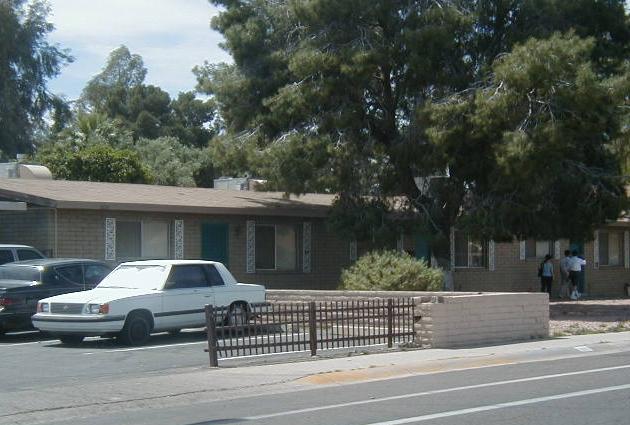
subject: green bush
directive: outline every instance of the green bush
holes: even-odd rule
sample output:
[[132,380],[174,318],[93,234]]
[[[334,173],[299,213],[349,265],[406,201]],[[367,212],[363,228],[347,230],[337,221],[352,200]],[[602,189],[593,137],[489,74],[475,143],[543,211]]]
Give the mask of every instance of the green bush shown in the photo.
[[364,255],[351,267],[342,271],[340,290],[372,290],[395,291],[438,291],[442,289],[443,277],[442,270],[429,267],[427,261],[416,259],[405,253],[399,253],[395,251],[374,251]]

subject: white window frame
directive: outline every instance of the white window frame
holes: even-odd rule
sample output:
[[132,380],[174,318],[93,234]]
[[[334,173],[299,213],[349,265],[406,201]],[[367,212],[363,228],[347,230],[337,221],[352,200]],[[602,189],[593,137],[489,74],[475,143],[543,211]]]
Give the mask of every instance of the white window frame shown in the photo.
[[[528,239],[523,241],[524,257],[522,258],[529,259],[537,259],[544,258],[547,254],[554,255],[554,245],[555,247],[554,241],[548,240],[538,240],[531,238],[533,239]],[[534,245],[534,251],[535,249],[534,255],[528,255],[527,248],[527,241],[533,241]],[[539,252],[539,245],[542,244],[548,245],[548,252]]]
[[[283,272],[297,272],[299,268],[300,257],[299,244],[299,234],[298,230],[296,226],[291,224],[281,225],[282,226],[286,226],[292,228],[294,233],[294,240],[295,246],[293,247],[295,259],[295,263],[293,269],[278,269],[278,253],[277,232],[278,224],[274,224],[256,223],[254,231],[260,227],[270,227],[274,229],[274,268],[260,268],[254,264],[255,270],[258,271],[267,271],[274,272],[272,271]],[[255,258],[259,257],[257,251],[255,254]]]
[[[625,235],[623,231],[611,230],[604,231],[598,231],[596,243],[597,243],[597,262],[599,267],[624,267],[626,254],[625,253]],[[618,238],[618,264],[610,264],[610,234],[616,234]],[[602,243],[602,237],[605,233],[608,245],[606,263],[602,263],[602,252],[600,244]]]
[[[491,264],[490,263],[490,243],[476,240],[470,238],[470,236],[466,235],[467,259],[467,265],[457,265],[456,261],[457,257],[456,252],[456,248],[455,244],[457,239],[456,236],[457,231],[452,231],[452,251],[453,253],[452,258],[452,262],[454,269],[489,269]],[[471,266],[472,261],[471,261],[474,256],[471,252],[470,248],[472,243],[476,244],[481,245],[482,250],[482,254],[483,264],[479,266]]]
[[[172,230],[169,221],[151,220],[117,219],[116,225],[117,231],[122,223],[140,223],[140,257],[127,257],[119,256],[118,250],[116,250],[116,256],[117,260],[150,259],[157,259],[161,258],[170,259],[172,256],[172,250],[170,244]],[[144,235],[148,224],[160,224],[164,225],[166,232],[164,244],[166,254],[162,256],[148,256],[145,250]]]

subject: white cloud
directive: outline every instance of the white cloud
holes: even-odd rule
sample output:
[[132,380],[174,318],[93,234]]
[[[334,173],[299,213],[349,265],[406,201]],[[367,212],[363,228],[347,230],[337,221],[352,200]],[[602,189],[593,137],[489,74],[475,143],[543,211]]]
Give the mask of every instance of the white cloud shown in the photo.
[[159,86],[175,97],[179,91],[192,90],[196,82],[190,69],[206,61],[213,62],[231,61],[229,55],[217,46],[222,40],[222,36],[209,28],[210,18],[218,13],[218,9],[205,0],[49,0],[52,10],[49,20],[55,25],[55,31],[49,35],[49,40],[71,50],[76,62],[63,69],[59,77],[50,82],[49,86],[54,93],[62,93],[73,99],[78,96],[88,80],[102,69],[110,52],[124,43],[132,53],[141,55],[148,70],[146,83]]

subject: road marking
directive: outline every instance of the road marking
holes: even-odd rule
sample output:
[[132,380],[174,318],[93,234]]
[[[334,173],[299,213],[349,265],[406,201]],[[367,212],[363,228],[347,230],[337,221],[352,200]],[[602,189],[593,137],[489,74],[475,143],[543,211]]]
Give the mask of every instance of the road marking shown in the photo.
[[425,421],[429,420],[462,415],[473,413],[488,411],[512,407],[522,406],[532,404],[570,398],[615,391],[630,389],[630,384],[607,387],[549,396],[521,400],[477,407],[417,416],[382,422],[369,423],[365,425],[400,425]]
[[581,352],[591,352],[594,350],[587,346],[576,346],[578,347],[573,347],[577,350]]
[[130,348],[109,350],[105,350],[93,352],[86,352],[80,354],[84,355],[89,355],[105,353],[125,352],[147,350],[175,347],[180,346],[194,345],[203,344],[207,344],[207,341],[197,341],[199,342],[194,342],[173,344],[152,346],[147,346]]
[[427,391],[365,400],[307,408],[247,417],[242,419],[249,420],[256,420],[311,412],[330,409],[368,404],[373,403],[411,398],[452,392],[510,384],[528,382],[565,377],[594,373],[610,371],[630,368],[630,365],[619,366],[572,372],[540,376],[479,384],[436,390]]
[[[208,344],[207,340],[202,340],[204,341],[199,341],[186,343],[166,344],[164,345],[148,346],[118,349],[97,351],[95,352],[90,352],[80,353],[83,355],[90,355],[104,353],[128,352],[132,351],[153,350],[151,349],[169,348],[173,347],[182,346],[202,344]],[[250,339],[264,339],[270,337],[267,335],[259,335]],[[219,340],[219,347],[223,346],[226,343],[222,340]],[[230,340],[230,338],[226,338],[224,339]]]

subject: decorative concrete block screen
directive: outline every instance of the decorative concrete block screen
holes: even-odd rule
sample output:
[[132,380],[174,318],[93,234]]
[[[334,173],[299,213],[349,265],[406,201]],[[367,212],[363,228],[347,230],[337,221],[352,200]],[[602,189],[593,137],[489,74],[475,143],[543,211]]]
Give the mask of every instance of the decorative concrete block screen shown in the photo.
[[547,293],[501,293],[423,292],[333,291],[267,290],[267,300],[271,302],[288,301],[331,301],[356,300],[380,298],[413,297],[415,304],[415,314],[414,323],[415,333],[414,344],[423,348],[442,348],[506,342],[549,337],[549,305]]

